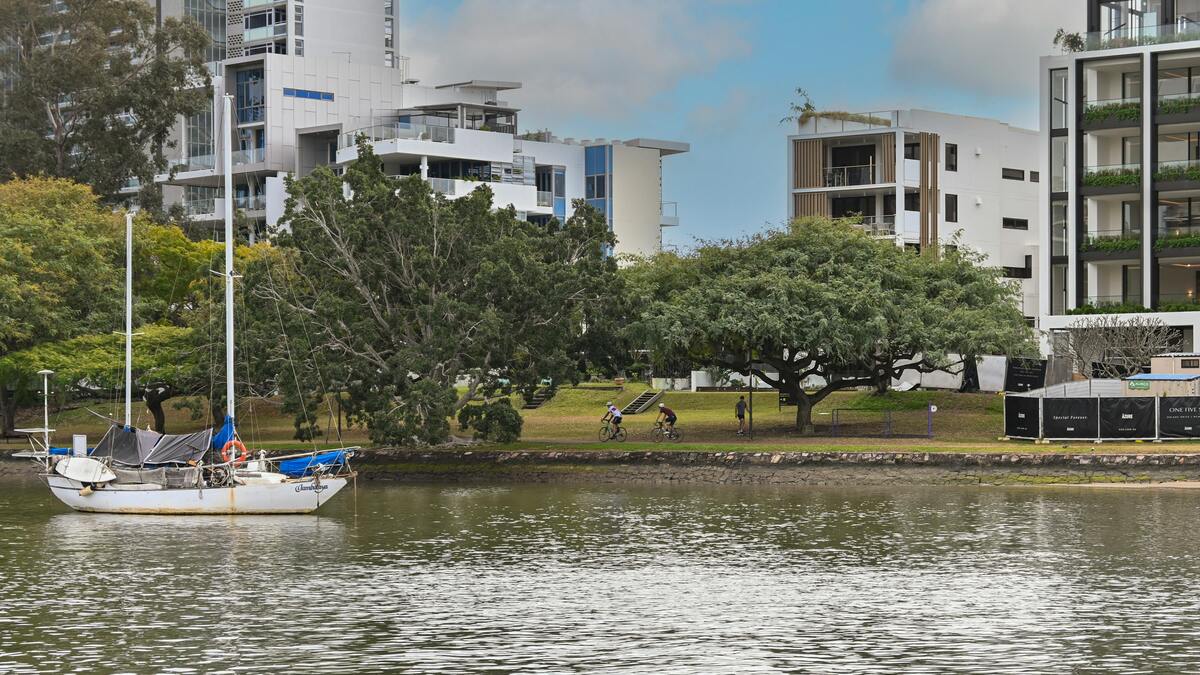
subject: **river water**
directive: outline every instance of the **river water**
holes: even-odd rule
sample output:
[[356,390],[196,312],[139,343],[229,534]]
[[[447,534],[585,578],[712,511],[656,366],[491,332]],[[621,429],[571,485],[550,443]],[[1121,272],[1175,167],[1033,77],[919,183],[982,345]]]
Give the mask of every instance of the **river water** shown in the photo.
[[318,517],[178,517],[90,515],[67,512],[33,480],[6,478],[0,480],[0,672],[135,671],[290,671],[771,673],[776,672],[962,672],[1195,671],[1200,669],[1200,492],[1167,489],[967,488],[778,489],[757,487],[360,484],[357,495],[345,492]]

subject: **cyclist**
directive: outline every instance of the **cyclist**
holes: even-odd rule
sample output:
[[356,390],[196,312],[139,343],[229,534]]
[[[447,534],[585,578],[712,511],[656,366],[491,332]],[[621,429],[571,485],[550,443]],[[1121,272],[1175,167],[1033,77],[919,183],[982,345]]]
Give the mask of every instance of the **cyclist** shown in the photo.
[[659,420],[664,422],[670,434],[674,435],[674,427],[677,420],[677,416],[675,412],[664,404],[660,402],[659,407]]
[[622,418],[621,410],[615,406],[612,401],[608,401],[606,405],[607,409],[605,414],[602,418],[601,422],[612,421],[610,436],[610,440],[616,436],[621,424]]

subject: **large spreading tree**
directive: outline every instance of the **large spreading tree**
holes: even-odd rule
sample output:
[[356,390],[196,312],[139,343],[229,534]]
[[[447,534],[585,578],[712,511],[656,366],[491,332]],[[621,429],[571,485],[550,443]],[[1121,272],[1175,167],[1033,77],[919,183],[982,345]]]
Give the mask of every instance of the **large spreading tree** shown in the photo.
[[[449,418],[475,398],[509,386],[527,393],[549,378],[552,383],[576,379],[588,364],[588,351],[617,290],[616,263],[607,253],[614,241],[601,214],[580,203],[569,220],[537,224],[520,220],[512,208],[494,208],[491,190],[483,185],[467,196],[448,201],[419,178],[390,179],[368,145],[360,142],[359,157],[342,178],[323,168],[290,183],[290,197],[283,221],[291,229],[277,240],[287,253],[265,269],[247,269],[246,284],[259,307],[248,311],[269,324],[256,332],[271,341],[259,358],[276,360],[280,387],[309,408],[327,393],[346,392],[346,405],[355,419],[365,423],[376,442],[401,444],[441,442],[449,435]],[[316,433],[310,418],[300,433]]]
[[115,200],[128,179],[139,178],[143,187],[143,206],[151,205],[157,197],[153,176],[169,169],[164,149],[172,145],[171,133],[180,116],[202,112],[208,99],[209,75],[203,64],[209,37],[195,21],[169,18],[157,23],[154,7],[143,0],[6,0],[0,4],[0,181],[13,174],[20,176],[43,174],[71,178],[90,185],[106,200]]
[[870,237],[848,222],[811,219],[792,223],[788,228],[740,240],[709,243],[686,255],[662,254],[628,270],[627,277],[638,295],[649,300],[631,330],[638,341],[660,353],[686,355],[693,363],[755,375],[797,403],[796,426],[802,432],[812,432],[812,407],[837,390],[877,385],[912,370],[929,371],[961,366],[961,355],[1024,354],[1032,350],[1031,333],[1015,303],[1015,287],[969,252],[948,250],[943,256],[920,255]]

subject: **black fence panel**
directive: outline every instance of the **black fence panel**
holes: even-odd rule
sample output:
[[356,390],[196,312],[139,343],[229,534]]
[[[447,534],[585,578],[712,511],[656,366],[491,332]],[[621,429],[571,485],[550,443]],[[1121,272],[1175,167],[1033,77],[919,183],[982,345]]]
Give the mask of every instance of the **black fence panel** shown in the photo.
[[1159,399],[1159,435],[1164,438],[1191,438],[1200,437],[1200,397],[1163,397]]
[[1155,399],[1151,397],[1129,397],[1125,398],[1099,398],[1099,413],[1100,437],[1107,439],[1141,439],[1154,438],[1156,434],[1155,413]]
[[1097,406],[1097,398],[1046,398],[1042,400],[1043,422],[1043,437],[1053,439],[1094,439],[1099,437]]
[[1006,363],[1005,384],[1005,391],[1012,392],[1018,392],[1041,388],[1045,386],[1047,360],[1031,359],[1008,358]]
[[1019,396],[1006,396],[1004,400],[1004,434],[1011,437],[1022,438],[1038,438],[1040,434],[1039,399]]

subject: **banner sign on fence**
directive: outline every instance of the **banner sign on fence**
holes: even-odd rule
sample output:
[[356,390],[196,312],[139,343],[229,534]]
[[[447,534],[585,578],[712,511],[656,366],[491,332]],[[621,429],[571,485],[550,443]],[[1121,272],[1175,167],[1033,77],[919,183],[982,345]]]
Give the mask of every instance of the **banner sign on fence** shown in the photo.
[[1164,438],[1191,438],[1200,437],[1200,397],[1163,397],[1159,400],[1159,435]]
[[1005,376],[1005,391],[1012,392],[1018,392],[1041,388],[1045,386],[1047,360],[1008,358]]
[[1097,398],[1047,398],[1042,400],[1043,406],[1043,434],[1044,438],[1060,439],[1083,438],[1094,439],[1099,437],[1097,410]]
[[1156,399],[1152,397],[1130,397],[1126,398],[1099,398],[1099,406],[1100,438],[1114,438],[1143,439],[1154,438],[1156,433],[1154,404]]
[[1004,432],[1006,436],[1018,438],[1038,438],[1040,434],[1039,399],[1019,396],[1006,396],[1004,400]]

